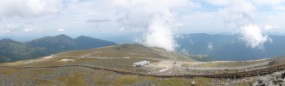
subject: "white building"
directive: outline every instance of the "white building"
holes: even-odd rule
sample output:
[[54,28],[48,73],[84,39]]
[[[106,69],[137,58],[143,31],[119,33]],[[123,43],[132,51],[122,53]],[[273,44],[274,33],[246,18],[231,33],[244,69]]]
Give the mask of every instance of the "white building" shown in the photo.
[[136,61],[133,65],[133,66],[138,67],[139,67],[150,64],[150,62],[145,60],[137,62]]

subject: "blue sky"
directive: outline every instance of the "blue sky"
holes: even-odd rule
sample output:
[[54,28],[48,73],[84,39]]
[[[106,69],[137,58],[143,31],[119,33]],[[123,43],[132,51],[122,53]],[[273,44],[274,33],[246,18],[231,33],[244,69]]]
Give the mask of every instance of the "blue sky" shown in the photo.
[[87,35],[100,38],[107,38],[130,34],[134,34],[144,35],[148,33],[153,18],[160,16],[164,16],[162,21],[171,21],[170,30],[168,30],[174,33],[170,35],[193,33],[232,33],[237,34],[245,31],[242,31],[241,27],[254,24],[261,28],[267,26],[273,27],[269,30],[263,30],[259,32],[264,35],[263,36],[269,33],[280,34],[284,35],[285,31],[283,23],[285,19],[285,0],[203,0],[0,0],[0,37],[17,37],[36,38],[49,35],[65,34],[73,36],[73,37],[81,35]]

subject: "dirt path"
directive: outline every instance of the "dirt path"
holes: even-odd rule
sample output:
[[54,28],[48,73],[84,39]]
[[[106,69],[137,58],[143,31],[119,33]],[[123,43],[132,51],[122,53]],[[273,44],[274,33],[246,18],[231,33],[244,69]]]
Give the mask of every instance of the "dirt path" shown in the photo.
[[162,78],[180,77],[189,78],[198,77],[215,78],[239,78],[248,77],[264,75],[270,74],[275,72],[282,71],[285,69],[285,65],[281,65],[273,67],[266,68],[254,70],[246,71],[236,72],[232,73],[214,74],[206,74],[200,75],[190,74],[172,75],[167,75],[151,74],[147,74],[143,73],[133,72],[122,70],[108,68],[97,66],[93,66],[75,65],[65,65],[63,66],[57,66],[39,67],[22,67],[4,66],[0,66],[0,68],[9,68],[26,69],[43,68],[52,68],[69,67],[82,67],[97,70],[102,70],[109,71],[125,75],[133,75],[146,76],[150,76]]

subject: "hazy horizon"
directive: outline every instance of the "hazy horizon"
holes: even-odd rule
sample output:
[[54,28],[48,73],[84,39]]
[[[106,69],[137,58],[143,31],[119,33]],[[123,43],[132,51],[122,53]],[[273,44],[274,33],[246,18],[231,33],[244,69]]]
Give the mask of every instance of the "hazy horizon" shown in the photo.
[[272,34],[285,35],[285,26],[282,22],[285,18],[283,15],[285,10],[285,1],[279,0],[237,0],[233,1],[225,0],[170,0],[166,2],[162,0],[84,0],[14,0],[0,0],[0,38],[10,38],[21,41],[25,41],[46,36],[52,36],[60,34],[66,34],[72,37],[83,35],[109,40],[123,36],[135,36],[135,41],[153,47],[160,47],[173,52],[178,45],[174,39],[176,35],[190,33],[207,33],[214,34],[223,33],[238,34],[243,41],[251,48],[257,48],[261,47],[266,43],[271,41],[271,38],[267,35]]
[[[127,43],[135,43],[136,40],[134,39],[139,39],[141,38],[143,34],[125,34],[114,36],[100,36],[92,34],[75,35],[72,35],[63,33],[60,33],[56,34],[45,35],[35,36],[19,36],[15,35],[11,36],[2,36],[1,35],[0,40],[5,39],[9,39],[21,42],[26,42],[41,38],[46,37],[52,37],[64,34],[65,35],[66,35],[72,38],[76,38],[81,36],[85,36],[99,39],[115,42],[120,44]],[[231,35],[235,36],[239,35],[238,33],[234,34],[235,33],[179,33],[181,34],[176,34],[175,38],[179,37],[183,35],[194,34],[200,34],[217,35]],[[285,35],[281,34],[268,34],[268,36],[285,36]],[[121,38],[123,39],[118,39]],[[133,39],[128,39],[131,38]],[[121,40],[123,41],[120,41]],[[130,42],[131,41],[133,42]]]

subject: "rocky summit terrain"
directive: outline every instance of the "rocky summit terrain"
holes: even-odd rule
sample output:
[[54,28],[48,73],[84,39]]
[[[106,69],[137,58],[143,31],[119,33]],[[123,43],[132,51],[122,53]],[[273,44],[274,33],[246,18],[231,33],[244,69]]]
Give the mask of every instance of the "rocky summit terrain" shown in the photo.
[[252,86],[250,85],[259,86],[280,86],[284,85],[284,65],[285,58],[281,57],[277,58],[266,59],[245,61],[204,61],[207,57],[191,55],[192,56],[181,54],[183,53],[170,52],[163,49],[146,47],[139,44],[123,44],[121,45],[117,45],[100,48],[85,50],[76,50],[63,52],[39,58],[14,62],[9,62],[0,64],[0,85],[5,86]]

